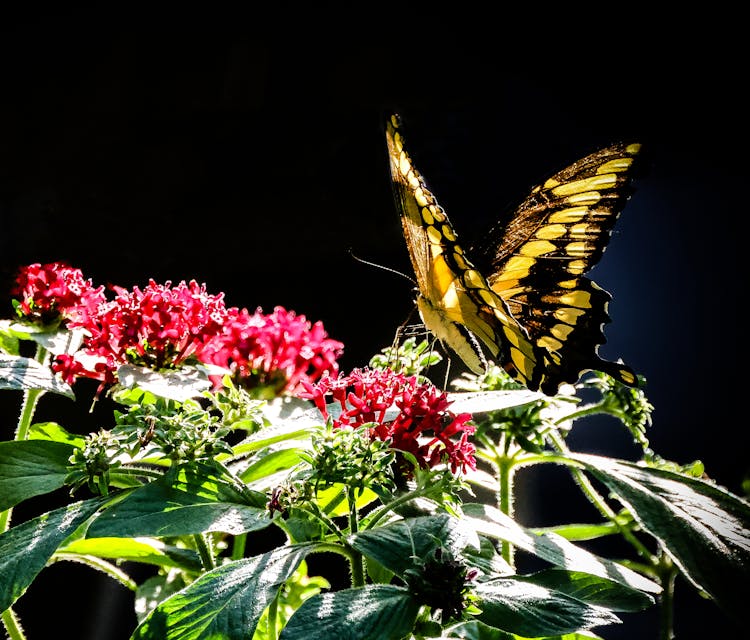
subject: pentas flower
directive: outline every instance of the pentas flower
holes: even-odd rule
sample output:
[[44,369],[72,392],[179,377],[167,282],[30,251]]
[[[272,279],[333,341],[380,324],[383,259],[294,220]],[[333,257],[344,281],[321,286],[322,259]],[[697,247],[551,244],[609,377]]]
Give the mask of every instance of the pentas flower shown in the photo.
[[63,262],[54,262],[46,264],[36,263],[21,267],[18,272],[10,295],[18,297],[13,301],[18,317],[45,324],[52,324],[59,321],[72,321],[83,322],[96,313],[100,304],[106,301],[103,286],[94,287],[90,279],[85,279],[80,269],[74,268]]
[[[417,376],[410,376],[387,369],[355,369],[347,376],[324,376],[317,384],[305,384],[305,393],[300,396],[312,400],[325,418],[332,417],[333,426],[355,428],[366,423],[375,423],[370,432],[371,437],[390,442],[393,449],[411,453],[422,468],[431,468],[446,462],[453,473],[476,468],[475,447],[467,438],[476,431],[469,413],[454,414],[448,408],[451,403],[446,394],[429,383],[419,383]],[[329,416],[326,404],[328,395],[341,406],[341,414],[335,417]]]
[[[343,350],[343,343],[329,338],[321,322],[311,323],[304,317],[277,305],[271,314],[264,314],[259,307],[252,315],[247,309],[238,310],[233,309],[225,320],[221,331],[203,345],[197,355],[200,360],[227,370],[237,385],[262,396],[270,398],[285,394],[295,395],[302,390],[301,384],[315,382],[325,373],[334,374],[338,372],[338,360]],[[221,387],[220,376],[212,376],[215,387]]]
[[115,299],[100,306],[97,316],[87,318],[85,322],[71,323],[84,329],[87,335],[84,341],[83,356],[59,357],[53,367],[68,383],[78,375],[110,382],[114,381],[114,373],[119,365],[130,364],[158,370],[178,368],[208,340],[219,331],[228,313],[223,300],[223,294],[209,295],[204,286],[194,281],[182,282],[172,288],[171,280],[162,285],[151,280],[143,290],[135,286],[131,291],[114,285]]

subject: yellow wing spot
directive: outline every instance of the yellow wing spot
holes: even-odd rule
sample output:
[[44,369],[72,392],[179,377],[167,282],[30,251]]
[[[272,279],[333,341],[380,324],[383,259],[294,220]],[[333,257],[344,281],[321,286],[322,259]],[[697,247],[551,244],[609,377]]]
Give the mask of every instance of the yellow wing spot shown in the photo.
[[469,269],[469,267],[461,252],[456,250],[454,247],[453,257],[456,263],[457,267],[461,270]]
[[445,222],[446,216],[443,210],[438,206],[433,204],[430,207],[433,217],[437,223],[441,223]]
[[582,220],[589,212],[589,208],[584,206],[577,207],[570,207],[553,213],[549,218],[550,223],[570,224]]
[[419,204],[421,208],[420,213],[423,221],[425,225],[430,226],[434,226],[434,218],[429,206],[425,206],[426,202],[420,202],[418,197],[417,199]]
[[426,228],[426,234],[430,243],[434,245],[438,245],[442,244],[443,239],[443,235],[434,226],[430,226]]
[[515,325],[505,324],[503,326],[503,332],[508,340],[512,345],[527,357],[533,360],[534,358],[533,349],[531,343],[523,336]]
[[570,227],[570,235],[573,237],[589,237],[594,230],[595,232],[596,226],[585,223],[578,223],[580,224],[575,224]]
[[634,155],[640,152],[641,146],[641,145],[637,143],[634,143],[627,146],[626,150],[629,154]]
[[511,358],[517,370],[523,375],[526,380],[530,380],[532,376],[533,367],[535,363],[535,360],[528,358],[520,351],[515,349],[511,349]]
[[562,307],[556,309],[553,314],[556,319],[569,325],[575,325],[580,317],[584,315],[584,310],[568,307]]
[[591,308],[591,296],[589,292],[581,290],[577,290],[558,296],[551,296],[552,301],[569,306],[581,309],[587,309]]
[[422,188],[418,187],[414,192],[414,196],[417,203],[420,208],[425,208],[428,203],[429,203],[429,199]]
[[623,172],[629,169],[633,162],[633,158],[629,157],[624,157],[622,158],[617,158],[609,161],[603,164],[597,169],[597,173],[599,174],[615,172]]
[[590,206],[595,204],[601,200],[601,194],[597,191],[589,191],[589,192],[574,194],[566,198],[565,202],[575,205],[586,205]]
[[578,280],[565,280],[563,281],[559,281],[558,284],[561,288],[567,289],[571,289],[575,288],[578,284]]
[[399,171],[404,177],[408,179],[411,172],[411,164],[407,155],[402,151],[400,154],[398,162],[398,167]]
[[463,272],[463,277],[466,284],[471,287],[483,290],[485,289],[485,283],[484,279],[479,272],[474,269],[468,269]]
[[553,352],[559,350],[563,345],[563,343],[555,339],[551,336],[541,336],[537,341],[537,345],[549,351]]
[[555,337],[562,341],[566,340],[572,331],[574,327],[566,324],[555,324],[551,329],[551,334]]
[[449,241],[454,242],[457,237],[452,228],[449,225],[445,224],[441,227],[444,237]]
[[568,255],[573,256],[588,256],[591,252],[591,248],[589,244],[585,242],[569,242],[565,247],[565,251]]
[[519,272],[520,276],[518,277],[523,277],[527,275],[535,261],[532,257],[513,255],[508,261],[504,272]]
[[520,252],[522,255],[535,257],[553,252],[558,248],[552,243],[545,240],[540,240],[538,241],[530,241],[523,245]]
[[[456,293],[455,292],[455,276],[446,263],[443,254],[434,255],[434,260],[432,264],[432,271],[434,278],[435,287],[442,297],[448,299],[447,304],[455,304]],[[448,293],[451,289],[453,293]],[[453,298],[449,298],[452,294]]]
[[540,228],[536,231],[535,236],[540,239],[555,239],[565,235],[566,231],[565,225],[561,224],[550,224]]
[[566,267],[568,272],[574,275],[580,275],[584,273],[586,269],[586,263],[581,260],[571,260]]
[[565,196],[577,194],[600,189],[609,189],[616,185],[617,181],[617,176],[610,174],[605,174],[574,181],[554,187],[552,190],[555,195],[560,196]]

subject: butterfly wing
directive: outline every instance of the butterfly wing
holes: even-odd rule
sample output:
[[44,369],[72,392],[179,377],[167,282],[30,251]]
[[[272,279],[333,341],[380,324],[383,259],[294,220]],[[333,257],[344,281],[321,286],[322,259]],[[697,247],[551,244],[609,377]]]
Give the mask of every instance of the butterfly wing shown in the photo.
[[394,193],[406,243],[417,281],[417,304],[425,326],[456,353],[473,372],[480,373],[486,369],[486,362],[478,340],[484,344],[493,358],[502,360],[507,370],[532,390],[538,386],[541,373],[537,365],[537,351],[530,341],[527,332],[512,315],[503,299],[492,290],[484,277],[467,258],[457,240],[457,236],[446,214],[413,164],[404,146],[397,115],[387,122],[386,135]]
[[585,370],[604,371],[626,385],[637,385],[637,377],[627,365],[603,360],[598,354],[598,347],[606,342],[602,327],[611,320],[608,314],[609,293],[584,276],[601,258],[610,238],[612,229],[632,192],[632,183],[640,148],[639,144],[617,144],[598,151],[572,164],[532,190],[507,225],[489,233],[490,243],[477,247],[475,256],[483,267],[492,290],[505,300],[512,314],[527,331],[532,342],[543,350],[544,371],[540,388],[546,393],[554,393],[562,382],[576,382]]

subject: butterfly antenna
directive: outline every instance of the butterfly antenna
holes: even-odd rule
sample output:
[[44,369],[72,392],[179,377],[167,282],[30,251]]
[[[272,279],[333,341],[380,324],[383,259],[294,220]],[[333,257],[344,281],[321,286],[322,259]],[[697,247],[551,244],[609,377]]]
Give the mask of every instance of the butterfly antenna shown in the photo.
[[408,275],[395,269],[378,264],[361,258],[355,255],[350,248],[348,251],[351,257],[360,262],[383,270],[389,272],[393,273],[400,276],[404,278],[416,286],[416,281]]

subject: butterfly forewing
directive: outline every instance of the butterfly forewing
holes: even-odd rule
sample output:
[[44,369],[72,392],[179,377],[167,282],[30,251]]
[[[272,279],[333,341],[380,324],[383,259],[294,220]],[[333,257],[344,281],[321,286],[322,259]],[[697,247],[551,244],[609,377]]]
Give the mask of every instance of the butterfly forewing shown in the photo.
[[485,278],[465,256],[449,219],[407,154],[399,128],[398,118],[394,116],[387,124],[386,134],[393,185],[407,247],[417,280],[418,290],[417,304],[425,326],[454,351],[473,372],[480,373],[486,369],[486,363],[477,338],[486,346],[492,357],[503,361],[505,367],[523,383],[533,388],[538,385],[541,373],[537,366],[537,355],[526,331],[512,315],[503,299],[491,290]]

